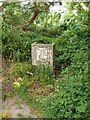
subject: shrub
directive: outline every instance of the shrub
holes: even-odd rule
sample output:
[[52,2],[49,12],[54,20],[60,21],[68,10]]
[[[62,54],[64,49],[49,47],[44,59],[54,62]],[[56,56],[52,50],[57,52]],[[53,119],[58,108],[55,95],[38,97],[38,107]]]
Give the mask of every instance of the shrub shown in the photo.
[[[45,97],[47,98],[43,101],[44,103],[45,111],[45,115],[46,117],[55,118],[83,118],[81,119],[85,118],[86,120],[89,115],[88,110],[89,93],[89,88],[88,71],[88,50],[87,41],[86,39],[82,41],[79,40],[75,42],[75,38],[73,38],[74,42],[72,42],[72,50],[71,48],[69,49],[72,54],[71,55],[71,61],[70,66],[69,66],[63,70],[60,76],[64,76],[61,78],[61,77],[56,80],[57,81],[56,88],[56,93],[49,97]],[[77,48],[77,49],[74,48],[78,47]],[[73,45],[74,44],[76,45]]]
[[82,118],[87,117],[86,115],[88,111],[87,110],[89,98],[89,84],[88,77],[87,72],[88,74],[87,67],[86,70],[81,72],[82,71],[78,71],[79,69],[80,68],[75,68],[75,66],[71,65],[70,67],[66,68],[65,72],[64,75],[65,73],[63,80],[61,79],[63,78],[59,78],[57,81],[56,89],[56,93],[54,94],[50,97],[47,99],[46,97],[46,102],[45,101],[44,106],[46,103],[45,109],[45,114],[46,118],[47,116],[51,118],[64,118],[62,117],[71,118]]

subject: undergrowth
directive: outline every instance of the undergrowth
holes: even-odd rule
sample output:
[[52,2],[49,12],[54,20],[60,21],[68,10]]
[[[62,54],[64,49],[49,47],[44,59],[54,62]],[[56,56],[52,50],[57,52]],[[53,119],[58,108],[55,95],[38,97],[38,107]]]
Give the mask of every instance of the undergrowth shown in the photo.
[[[36,108],[41,107],[44,113],[43,117],[50,118],[62,118],[71,119],[69,118],[75,119],[79,118],[82,119],[86,119],[86,120],[90,118],[89,114],[90,110],[88,106],[90,102],[89,98],[90,96],[89,86],[88,69],[88,45],[89,35],[90,29],[88,29],[88,11],[80,9],[80,5],[75,2],[71,2],[71,4],[68,4],[71,9],[67,9],[69,13],[65,15],[62,23],[60,23],[60,15],[56,13],[52,15],[48,12],[40,13],[35,22],[25,28],[18,28],[12,25],[10,21],[17,23],[15,24],[23,23],[24,20],[28,21],[28,17],[24,16],[29,16],[28,11],[28,7],[23,8],[25,12],[24,15],[21,11],[21,6],[17,3],[12,3],[5,2],[2,6],[6,9],[3,13],[3,26],[2,39],[3,48],[2,53],[4,57],[12,61],[12,65],[11,70],[8,75],[4,76],[5,85],[7,81],[12,81],[13,89],[30,105],[34,106]],[[43,66],[38,66],[38,67],[31,65],[31,44],[35,42],[47,44],[50,43],[55,43],[55,70],[59,72],[58,76],[55,78],[53,78],[53,74],[50,69]],[[74,8],[77,11],[75,15],[73,12]],[[83,4],[87,7],[87,3]],[[29,12],[32,16],[32,13]],[[14,28],[14,30],[11,29]],[[15,13],[20,13],[18,14]]]

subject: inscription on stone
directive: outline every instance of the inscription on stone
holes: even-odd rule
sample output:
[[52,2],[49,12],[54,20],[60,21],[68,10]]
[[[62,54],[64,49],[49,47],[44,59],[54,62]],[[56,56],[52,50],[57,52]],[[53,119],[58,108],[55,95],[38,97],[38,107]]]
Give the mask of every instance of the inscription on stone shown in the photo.
[[48,56],[47,52],[48,54],[48,52],[46,48],[38,48],[37,51],[37,61],[46,61]]
[[35,65],[41,64],[48,65],[52,67],[54,66],[54,52],[55,44],[41,44],[33,43],[31,47],[31,52],[32,60],[32,64]]

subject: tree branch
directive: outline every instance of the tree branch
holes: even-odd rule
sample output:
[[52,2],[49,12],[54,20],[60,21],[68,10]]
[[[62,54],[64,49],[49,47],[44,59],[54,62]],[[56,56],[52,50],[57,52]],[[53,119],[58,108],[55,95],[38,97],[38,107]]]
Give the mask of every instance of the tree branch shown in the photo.
[[80,3],[81,2],[79,2],[76,0],[75,0],[78,4],[81,9],[84,10]]
[[31,19],[31,20],[19,25],[13,23],[12,25],[18,28],[24,28],[30,24],[33,23],[33,22],[36,18],[38,14],[38,11],[36,1],[38,0],[35,0],[33,4],[34,4],[34,13]]

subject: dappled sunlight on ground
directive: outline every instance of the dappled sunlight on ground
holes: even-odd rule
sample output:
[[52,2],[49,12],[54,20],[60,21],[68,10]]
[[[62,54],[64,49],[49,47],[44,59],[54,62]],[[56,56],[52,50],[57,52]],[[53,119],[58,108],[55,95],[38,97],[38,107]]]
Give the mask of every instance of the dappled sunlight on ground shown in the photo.
[[31,111],[29,106],[25,103],[24,102],[24,101],[17,96],[14,96],[14,97],[7,99],[9,100],[4,101],[2,107],[3,105],[2,109],[3,107],[2,111],[3,113],[3,117],[8,118],[37,118],[36,114],[35,116],[33,112],[32,114],[32,111]]

